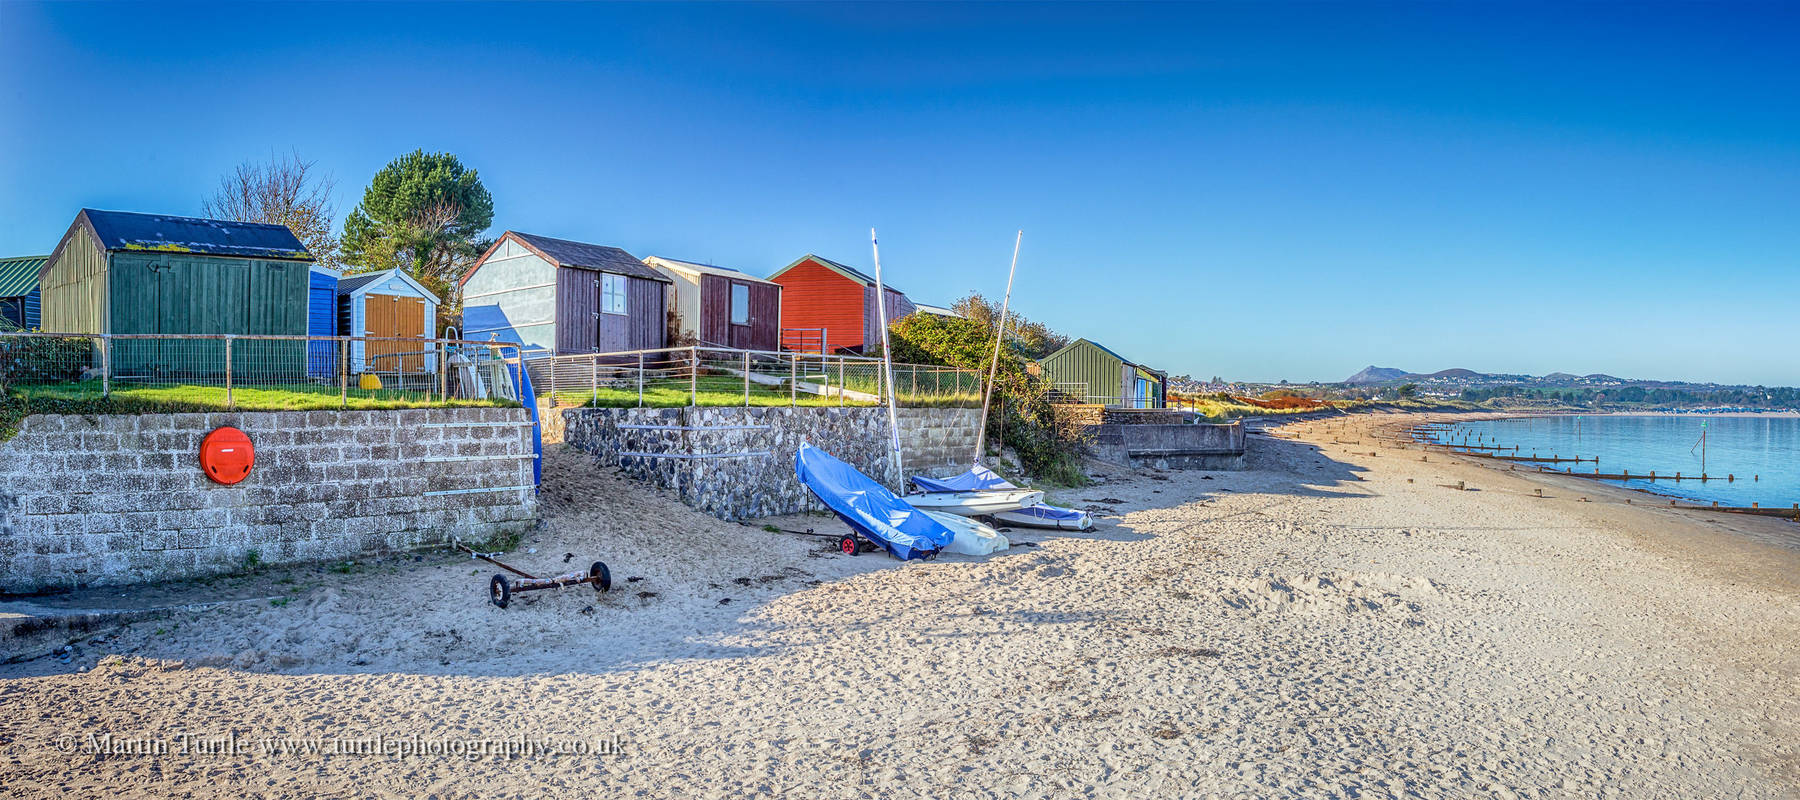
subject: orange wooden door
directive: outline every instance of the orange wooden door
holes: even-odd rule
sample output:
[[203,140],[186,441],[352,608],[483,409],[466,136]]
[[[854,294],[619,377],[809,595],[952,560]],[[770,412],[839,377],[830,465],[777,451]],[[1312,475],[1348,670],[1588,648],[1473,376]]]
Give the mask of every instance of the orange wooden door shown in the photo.
[[422,372],[424,368],[423,349],[425,304],[424,299],[372,294],[365,296],[365,337],[394,337],[396,338],[371,339],[365,343],[365,368],[374,371],[389,371]]

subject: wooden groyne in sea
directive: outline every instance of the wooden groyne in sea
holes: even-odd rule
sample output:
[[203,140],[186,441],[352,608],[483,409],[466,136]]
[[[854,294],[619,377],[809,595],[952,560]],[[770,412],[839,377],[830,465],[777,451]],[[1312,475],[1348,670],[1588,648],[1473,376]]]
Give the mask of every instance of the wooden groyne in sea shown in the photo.
[[[1537,463],[1536,473],[1603,481],[1690,481],[1735,483],[1738,479],[1734,474],[1718,475],[1652,471],[1645,473],[1632,473],[1628,470],[1611,473],[1600,472],[1598,457],[1561,457],[1559,453],[1545,459],[1534,453],[1530,456],[1502,455],[1498,451],[1518,451],[1518,446],[1443,443],[1430,434],[1442,434],[1451,430],[1451,423],[1432,422],[1411,425],[1401,436],[1387,441],[1402,447],[1416,446],[1423,450],[1501,461]],[[1707,505],[1670,499],[1669,507],[1673,508],[1787,518],[1800,524],[1800,502],[1788,507],[1762,507],[1758,502],[1747,506],[1722,506],[1716,500]],[[1596,464],[1592,472],[1578,472],[1573,468],[1557,469],[1540,466],[1547,463],[1584,463]],[[1753,482],[1760,481],[1760,475],[1753,475],[1748,479]]]

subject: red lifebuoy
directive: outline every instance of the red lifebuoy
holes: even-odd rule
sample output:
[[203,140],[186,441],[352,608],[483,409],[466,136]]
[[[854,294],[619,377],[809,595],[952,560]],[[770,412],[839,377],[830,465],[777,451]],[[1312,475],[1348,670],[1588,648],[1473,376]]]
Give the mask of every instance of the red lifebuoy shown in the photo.
[[225,426],[217,429],[205,436],[200,449],[200,461],[203,472],[215,482],[226,485],[236,484],[246,478],[254,465],[255,457],[254,448],[250,439],[244,432],[234,427]]

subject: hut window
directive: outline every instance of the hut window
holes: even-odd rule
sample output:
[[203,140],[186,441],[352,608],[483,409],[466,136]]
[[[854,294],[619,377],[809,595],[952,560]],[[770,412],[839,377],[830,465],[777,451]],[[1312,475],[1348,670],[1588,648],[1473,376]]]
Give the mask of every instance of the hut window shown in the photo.
[[741,283],[731,283],[731,293],[730,322],[734,325],[749,325],[749,286]]
[[602,312],[613,314],[627,314],[626,297],[626,280],[624,276],[611,274],[602,274],[601,278],[602,292]]

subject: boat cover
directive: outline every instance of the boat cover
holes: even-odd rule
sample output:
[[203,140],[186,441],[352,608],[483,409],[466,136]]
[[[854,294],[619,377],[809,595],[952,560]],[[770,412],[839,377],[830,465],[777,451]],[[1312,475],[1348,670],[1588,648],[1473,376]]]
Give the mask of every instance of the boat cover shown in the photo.
[[[912,476],[912,482],[921,489],[928,492],[955,492],[1021,489],[986,467],[977,465],[966,472],[949,478],[935,479],[922,476]],[[1039,520],[1042,527],[1063,527],[1058,523],[1067,522],[1079,525],[1087,516],[1084,511],[1053,506],[1040,503],[1008,513]],[[1020,519],[1019,524],[1033,524]]]
[[860,534],[884,548],[897,559],[908,560],[932,556],[953,541],[954,534],[950,529],[911,506],[879,483],[869,478],[853,467],[809,444],[803,444],[795,456],[795,469],[798,479],[841,519]]
[[965,473],[948,478],[936,479],[920,476],[914,476],[911,481],[922,490],[929,492],[960,492],[994,490],[1010,490],[1019,488],[985,467],[977,465]]

